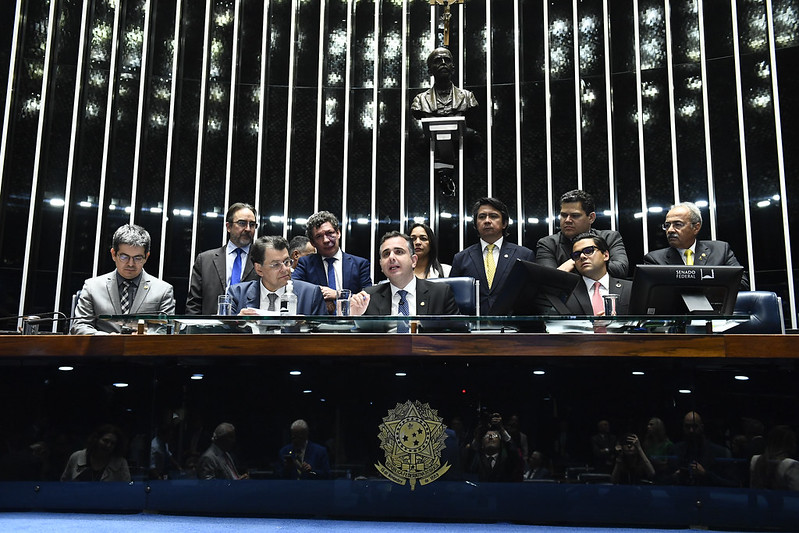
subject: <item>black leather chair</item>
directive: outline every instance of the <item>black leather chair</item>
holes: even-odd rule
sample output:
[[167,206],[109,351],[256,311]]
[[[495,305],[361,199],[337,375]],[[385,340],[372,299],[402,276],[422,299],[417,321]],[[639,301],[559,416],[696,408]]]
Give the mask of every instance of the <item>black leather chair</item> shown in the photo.
[[462,315],[466,315],[479,316],[479,284],[473,277],[451,277],[449,278],[430,278],[426,281],[446,283],[452,288],[456,302]]
[[774,292],[766,291],[742,291],[738,293],[734,310],[734,315],[750,315],[749,320],[727,330],[726,333],[758,334],[778,334],[785,333],[781,299]]

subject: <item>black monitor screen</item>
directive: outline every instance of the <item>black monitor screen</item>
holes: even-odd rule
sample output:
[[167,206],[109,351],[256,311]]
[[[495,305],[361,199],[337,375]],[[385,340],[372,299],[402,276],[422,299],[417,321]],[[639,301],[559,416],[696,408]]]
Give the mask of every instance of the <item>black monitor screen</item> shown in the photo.
[[662,315],[709,314],[732,315],[738,290],[743,272],[743,266],[694,266],[650,265],[636,265],[629,311],[630,315]]
[[562,271],[551,267],[547,267],[528,261],[517,259],[492,307],[492,315],[500,316],[505,315],[539,315],[546,314],[547,309],[553,307],[562,314],[570,314],[564,303],[582,278],[578,274]]

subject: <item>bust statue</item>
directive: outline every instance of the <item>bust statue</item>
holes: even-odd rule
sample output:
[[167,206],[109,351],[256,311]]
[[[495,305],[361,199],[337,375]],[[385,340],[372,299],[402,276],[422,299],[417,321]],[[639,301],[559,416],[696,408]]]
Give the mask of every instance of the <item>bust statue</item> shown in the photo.
[[433,87],[415,96],[411,105],[411,112],[416,119],[431,117],[462,116],[469,110],[478,106],[478,102],[471,91],[461,89],[453,84],[452,77],[454,70],[454,63],[452,53],[446,48],[435,48],[427,58],[428,73],[435,79]]

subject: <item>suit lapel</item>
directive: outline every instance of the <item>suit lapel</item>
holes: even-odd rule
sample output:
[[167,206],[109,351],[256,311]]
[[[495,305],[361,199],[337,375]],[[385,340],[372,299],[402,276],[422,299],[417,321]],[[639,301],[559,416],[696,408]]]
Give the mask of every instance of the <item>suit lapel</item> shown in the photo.
[[575,298],[580,307],[579,311],[583,314],[588,315],[593,315],[594,313],[591,298],[585,285],[585,281],[581,279],[574,292]]
[[260,288],[261,284],[259,280],[255,282],[248,289],[245,296],[245,307],[249,307],[260,308]]
[[213,264],[217,273],[219,280],[220,284],[224,291],[227,285],[226,266],[226,246],[218,249],[214,256],[213,260]]
[[483,289],[488,293],[488,287],[484,263],[481,243],[479,242],[469,251],[469,256],[474,264],[474,271],[479,273],[479,278],[481,285],[481,293]]
[[710,258],[711,249],[705,243],[701,241],[697,241],[695,256],[695,265],[707,265]]
[[430,309],[430,305],[429,284],[422,280],[417,278],[416,308],[416,315],[427,315],[431,314]]
[[116,281],[116,271],[110,273],[107,277],[106,283],[106,287],[108,295],[108,299],[112,304],[114,310],[114,314],[122,314],[120,302],[119,290]]
[[150,285],[150,277],[143,269],[135,298],[130,307],[130,314],[136,314],[149,293]]
[[667,264],[672,265],[683,265],[685,264],[678,250],[669,246],[667,253]]
[[513,264],[515,256],[516,248],[505,240],[503,240],[503,245],[500,250],[498,263],[497,261],[495,276],[492,285],[492,291],[494,287],[501,286],[509,271]]
[[375,307],[373,314],[382,315],[390,315],[392,302],[391,303],[392,293],[390,283],[383,283],[376,286],[378,287],[371,297]]

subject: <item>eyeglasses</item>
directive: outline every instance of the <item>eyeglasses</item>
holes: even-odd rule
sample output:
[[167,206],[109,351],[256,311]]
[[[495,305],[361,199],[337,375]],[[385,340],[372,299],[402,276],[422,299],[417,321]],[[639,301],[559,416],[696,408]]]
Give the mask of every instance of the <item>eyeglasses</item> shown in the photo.
[[595,246],[590,246],[578,251],[574,251],[571,255],[572,259],[575,261],[579,260],[580,256],[584,255],[587,257],[591,256],[598,248]]
[[484,438],[488,440],[492,440],[499,439],[500,437],[499,435],[495,434],[486,434]]
[[675,230],[680,230],[686,226],[685,222],[679,221],[674,221],[670,222],[668,221],[663,223],[662,228],[663,230],[668,231],[669,227],[673,226]]
[[259,224],[254,221],[238,220],[234,222],[234,223],[241,228],[247,228],[249,225],[249,228],[255,229],[257,228]]
[[140,264],[145,261],[146,257],[142,255],[131,256],[123,253],[119,253],[115,256],[123,263],[128,263],[132,258],[135,264]]
[[268,267],[268,268],[277,270],[281,267],[289,268],[292,264],[292,260],[290,259],[286,259],[285,261],[271,263],[267,265],[264,265]]

